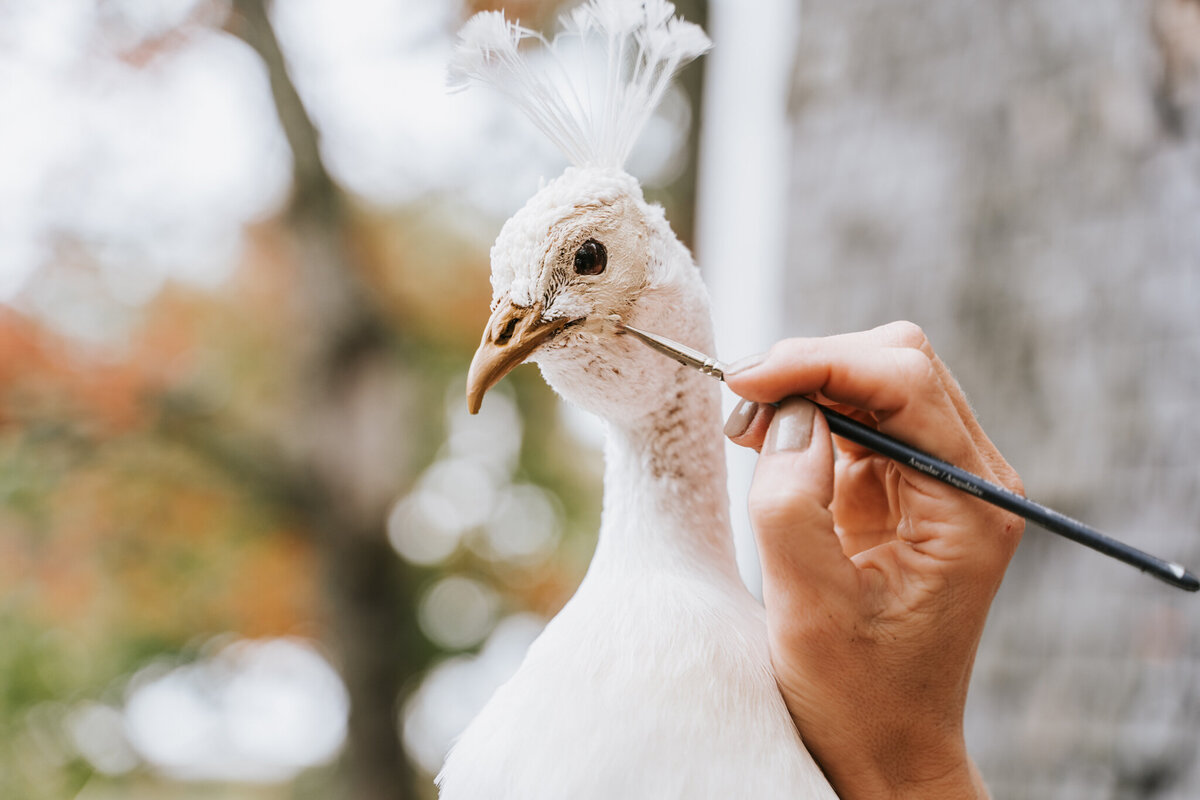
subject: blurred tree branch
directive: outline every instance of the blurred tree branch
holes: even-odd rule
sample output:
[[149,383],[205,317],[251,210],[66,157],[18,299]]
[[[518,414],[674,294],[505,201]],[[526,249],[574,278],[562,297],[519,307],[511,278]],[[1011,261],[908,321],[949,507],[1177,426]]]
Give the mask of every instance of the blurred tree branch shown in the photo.
[[[686,166],[675,180],[665,187],[665,194],[669,201],[669,217],[676,235],[690,248],[695,248],[695,224],[700,126],[703,110],[703,93],[704,75],[707,68],[707,58],[701,58],[687,67],[677,79],[677,84],[688,100],[691,111],[692,124],[688,127]],[[708,0],[676,0],[676,13],[708,30]]]
[[276,113],[292,153],[294,187],[288,211],[289,221],[301,244],[298,261],[302,269],[306,304],[322,334],[334,333],[334,338],[323,338],[324,366],[340,371],[343,359],[389,332],[395,334],[368,299],[347,244],[351,234],[345,198],[325,167],[320,150],[320,133],[311,118],[288,71],[285,57],[272,25],[265,0],[234,0],[228,29],[244,41],[259,55],[267,69]]
[[268,15],[268,10],[264,0],[232,0],[235,16],[231,17],[230,31],[248,44],[259,56],[267,68],[270,85],[279,119],[293,156],[297,201],[323,201],[326,206],[320,216],[332,219],[337,217],[339,192],[324,166],[320,153],[320,136],[311,119],[287,70],[285,58]]
[[[234,0],[229,28],[259,54],[267,68],[276,111],[293,154],[294,190],[286,218],[300,275],[298,293],[303,330],[296,331],[295,353],[281,355],[298,359],[289,432],[296,438],[280,450],[299,455],[292,479],[282,478],[275,492],[309,515],[326,568],[327,594],[343,676],[352,701],[345,768],[351,795],[359,800],[392,800],[417,796],[414,771],[401,751],[396,707],[403,685],[424,667],[433,650],[418,632],[414,614],[417,572],[396,558],[382,532],[389,502],[412,481],[416,457],[404,436],[386,422],[413,392],[414,376],[407,374],[394,353],[401,333],[371,302],[351,245],[353,232],[344,195],[328,173],[320,153],[320,134],[294,85],[264,0]],[[212,452],[240,469],[241,462],[226,449]]]

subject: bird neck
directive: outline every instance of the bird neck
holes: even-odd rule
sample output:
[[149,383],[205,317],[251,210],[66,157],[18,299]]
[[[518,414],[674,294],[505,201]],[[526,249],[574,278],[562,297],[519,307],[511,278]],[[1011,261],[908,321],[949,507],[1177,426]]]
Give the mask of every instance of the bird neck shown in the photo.
[[666,384],[660,408],[632,422],[609,422],[605,451],[604,505],[598,544],[589,572],[626,575],[648,569],[692,570],[709,573],[715,571],[738,580],[730,529],[719,387],[716,380],[680,366]]

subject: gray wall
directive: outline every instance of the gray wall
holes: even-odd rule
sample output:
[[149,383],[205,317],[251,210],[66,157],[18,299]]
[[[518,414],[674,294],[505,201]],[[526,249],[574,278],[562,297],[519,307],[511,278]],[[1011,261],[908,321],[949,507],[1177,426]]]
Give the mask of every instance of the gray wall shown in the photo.
[[[807,3],[792,95],[793,140],[790,229],[784,334],[820,335],[909,318],[921,324],[968,392],[986,429],[1024,478],[1029,495],[1151,552],[1200,568],[1200,184],[1200,1],[873,0],[853,3]],[[968,712],[968,741],[997,798],[1200,798],[1200,600],[1031,526],[994,608],[980,654]]]

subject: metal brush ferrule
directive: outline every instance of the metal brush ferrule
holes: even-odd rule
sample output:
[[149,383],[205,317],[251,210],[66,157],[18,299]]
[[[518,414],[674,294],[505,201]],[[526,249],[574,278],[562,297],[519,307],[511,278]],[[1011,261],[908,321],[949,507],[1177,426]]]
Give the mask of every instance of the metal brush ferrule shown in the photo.
[[715,377],[719,380],[724,380],[725,365],[721,362],[714,359],[710,358],[706,360],[696,368],[703,374]]

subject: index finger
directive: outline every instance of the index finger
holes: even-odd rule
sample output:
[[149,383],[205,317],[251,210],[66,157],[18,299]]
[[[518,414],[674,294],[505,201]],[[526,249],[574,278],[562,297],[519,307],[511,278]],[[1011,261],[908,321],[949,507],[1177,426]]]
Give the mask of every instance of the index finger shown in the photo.
[[817,396],[867,412],[879,429],[933,455],[970,470],[990,474],[990,466],[979,451],[979,442],[971,435],[952,390],[943,381],[933,355],[921,348],[893,346],[894,339],[885,328],[822,338],[784,340],[776,344],[760,362],[725,373],[726,383],[740,396],[760,402],[774,402],[791,395]]

